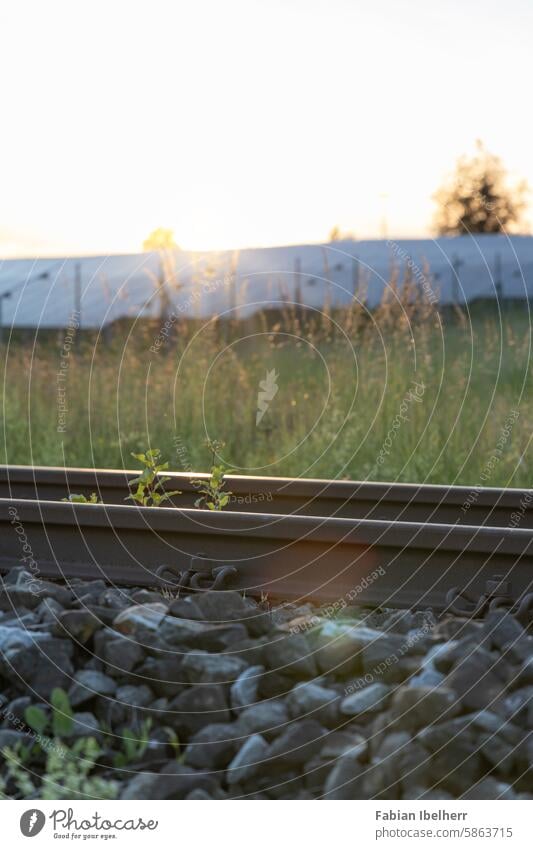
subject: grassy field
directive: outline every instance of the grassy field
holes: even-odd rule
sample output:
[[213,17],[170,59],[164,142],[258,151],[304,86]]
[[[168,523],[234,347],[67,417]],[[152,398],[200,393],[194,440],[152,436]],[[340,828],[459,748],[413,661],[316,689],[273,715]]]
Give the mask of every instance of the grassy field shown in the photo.
[[[7,463],[136,468],[129,452],[159,447],[175,470],[205,470],[209,464],[204,438],[224,439],[223,461],[241,473],[445,483],[532,486],[530,442],[533,411],[528,304],[507,305],[503,316],[487,306],[443,318],[432,310],[409,305],[401,309],[385,304],[369,318],[360,308],[315,317],[290,311],[238,326],[176,324],[169,335],[161,334],[161,324],[137,324],[116,331],[113,339],[70,339],[66,332],[17,340],[4,345],[0,461]],[[273,369],[277,392],[267,385],[269,400],[263,419],[256,425],[259,385]]]

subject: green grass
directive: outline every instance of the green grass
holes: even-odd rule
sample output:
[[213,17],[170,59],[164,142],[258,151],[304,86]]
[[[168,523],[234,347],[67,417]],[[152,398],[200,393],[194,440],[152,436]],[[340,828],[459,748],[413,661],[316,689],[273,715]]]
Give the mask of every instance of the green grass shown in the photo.
[[[487,307],[445,320],[431,311],[411,309],[408,320],[386,304],[368,321],[361,310],[346,311],[314,320],[287,312],[271,320],[264,316],[239,327],[181,325],[156,354],[149,349],[161,326],[136,323],[110,341],[86,340],[69,356],[64,381],[66,405],[65,432],[58,432],[57,375],[61,367],[61,335],[15,341],[4,347],[0,462],[5,463],[136,468],[130,452],[159,447],[173,470],[206,470],[210,459],[203,444],[206,437],[224,440],[223,461],[231,468],[246,474],[352,478],[499,486],[531,486],[530,438],[533,409],[528,304],[508,305],[502,319]],[[256,426],[257,396],[260,382],[271,369],[276,369],[278,390],[260,424]],[[414,380],[425,387],[421,399],[405,401]],[[520,413],[505,435],[501,433],[514,410]]]

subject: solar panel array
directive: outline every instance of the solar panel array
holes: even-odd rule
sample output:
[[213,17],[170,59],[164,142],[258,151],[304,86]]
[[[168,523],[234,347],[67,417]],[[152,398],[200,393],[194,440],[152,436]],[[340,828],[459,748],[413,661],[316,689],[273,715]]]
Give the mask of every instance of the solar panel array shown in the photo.
[[394,270],[401,286],[407,273],[417,285],[422,297],[444,304],[469,302],[478,298],[530,298],[533,294],[533,237],[520,236],[486,235],[430,240],[397,240],[342,241],[324,245],[310,245],[200,253],[176,251],[163,262],[158,253],[71,258],[3,260],[0,264],[0,295],[3,327],[65,327],[74,319],[84,328],[100,328],[122,317],[159,317],[173,313],[188,317],[233,316],[242,317],[292,300],[320,310],[325,304],[346,305],[356,296],[372,307],[378,304]]

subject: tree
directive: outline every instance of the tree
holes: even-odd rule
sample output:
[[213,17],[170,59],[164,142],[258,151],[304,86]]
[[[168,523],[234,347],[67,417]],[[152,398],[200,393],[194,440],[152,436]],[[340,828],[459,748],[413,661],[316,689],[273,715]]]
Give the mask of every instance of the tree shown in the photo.
[[439,207],[435,217],[435,228],[438,235],[443,236],[463,235],[469,233],[490,233],[517,232],[522,222],[522,216],[527,204],[526,197],[529,190],[525,180],[511,187],[507,181],[507,173],[499,157],[488,152],[478,140],[476,154],[471,158],[464,156],[458,160],[455,172],[448,181],[433,196]]
[[330,231],[328,236],[328,240],[330,243],[333,242],[345,240],[355,240],[355,235],[353,232],[349,231],[342,232],[338,226],[334,226]]
[[174,234],[172,230],[167,228],[159,227],[154,230],[143,242],[143,251],[159,251],[175,249],[178,247],[174,239]]

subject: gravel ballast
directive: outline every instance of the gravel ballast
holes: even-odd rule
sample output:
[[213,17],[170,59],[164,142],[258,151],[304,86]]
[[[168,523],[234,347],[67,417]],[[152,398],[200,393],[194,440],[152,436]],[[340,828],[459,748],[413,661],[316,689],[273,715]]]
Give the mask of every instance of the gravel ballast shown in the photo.
[[[38,580],[18,567],[3,577],[0,587],[0,748],[35,745],[35,733],[27,723],[27,708],[32,704],[52,718],[51,697],[58,687],[66,692],[73,715],[72,726],[61,739],[65,748],[84,735],[96,738],[101,751],[92,773],[115,782],[118,799],[529,799],[533,797],[533,639],[509,613],[495,609],[480,622],[449,616],[438,620],[431,611],[365,610],[352,607],[331,618],[309,603],[269,606],[233,592],[206,592],[172,599],[155,590],[109,587],[101,581],[72,580],[68,586]],[[21,799],[4,755],[0,755],[0,771],[6,795]],[[124,760],[124,737],[144,731],[145,743]]]

